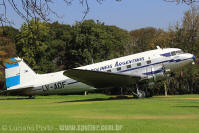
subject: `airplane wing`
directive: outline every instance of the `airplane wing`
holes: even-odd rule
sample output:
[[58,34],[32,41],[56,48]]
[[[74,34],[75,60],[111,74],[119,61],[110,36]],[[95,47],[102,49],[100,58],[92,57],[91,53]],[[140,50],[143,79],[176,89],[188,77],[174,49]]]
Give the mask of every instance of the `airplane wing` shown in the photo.
[[141,80],[141,77],[136,76],[132,76],[115,73],[104,72],[100,71],[83,70],[81,69],[69,69],[64,72],[64,75],[73,79],[81,82],[94,87],[97,88],[106,88],[119,87],[123,87],[128,86],[134,84],[135,84]]

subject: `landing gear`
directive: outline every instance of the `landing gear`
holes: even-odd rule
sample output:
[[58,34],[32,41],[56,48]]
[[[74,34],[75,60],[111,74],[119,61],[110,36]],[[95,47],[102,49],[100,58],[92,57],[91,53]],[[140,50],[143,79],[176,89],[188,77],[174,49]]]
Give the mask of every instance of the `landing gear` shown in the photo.
[[152,93],[150,89],[144,88],[146,89],[141,89],[137,86],[139,85],[136,85],[136,93],[132,92],[133,96],[136,98],[141,98],[152,97]]
[[35,96],[29,96],[29,99],[35,99]]
[[137,88],[137,98],[145,98],[146,96],[146,95],[145,91],[139,90]]

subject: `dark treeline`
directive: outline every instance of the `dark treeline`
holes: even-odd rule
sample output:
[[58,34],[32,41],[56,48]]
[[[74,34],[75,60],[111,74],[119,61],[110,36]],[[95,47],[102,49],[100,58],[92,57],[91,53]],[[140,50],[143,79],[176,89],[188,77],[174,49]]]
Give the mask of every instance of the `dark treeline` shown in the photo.
[[[180,48],[186,52],[192,53],[197,57],[199,57],[199,14],[198,9],[194,8],[186,12],[182,21],[171,27],[167,31],[150,27],[134,30],[129,32],[115,26],[110,26],[98,21],[96,22],[92,20],[86,20],[80,23],[76,23],[72,25],[61,24],[57,22],[51,23],[42,22],[38,19],[32,19],[28,24],[24,23],[19,30],[12,27],[0,27],[0,60],[1,64],[5,58],[18,56],[22,58],[38,73],[45,73],[68,69],[80,66],[98,62],[109,59],[153,49],[158,45],[163,48],[168,47],[175,47]],[[164,87],[167,86],[169,94],[180,94],[199,93],[199,66],[197,60],[195,65],[192,65],[182,70],[177,71],[174,76],[165,81],[157,83],[153,89],[155,94],[164,94]],[[1,80],[0,84],[2,89],[5,89],[4,81],[3,64],[1,66],[1,74],[0,72]],[[121,93],[118,88],[118,93]]]

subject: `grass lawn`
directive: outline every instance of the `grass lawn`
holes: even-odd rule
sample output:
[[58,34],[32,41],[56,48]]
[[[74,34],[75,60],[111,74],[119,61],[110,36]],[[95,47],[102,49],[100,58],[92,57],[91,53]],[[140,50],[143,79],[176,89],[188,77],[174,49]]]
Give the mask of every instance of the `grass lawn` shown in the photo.
[[180,96],[156,97],[143,99],[117,98],[100,94],[90,94],[86,96],[82,95],[52,96],[37,96],[36,99],[26,99],[26,97],[0,96],[0,133],[13,133],[17,132],[19,133],[28,132],[26,133],[37,132],[58,132],[56,133],[65,132],[83,132],[96,133],[100,132],[143,133],[199,133],[199,95],[184,95]]

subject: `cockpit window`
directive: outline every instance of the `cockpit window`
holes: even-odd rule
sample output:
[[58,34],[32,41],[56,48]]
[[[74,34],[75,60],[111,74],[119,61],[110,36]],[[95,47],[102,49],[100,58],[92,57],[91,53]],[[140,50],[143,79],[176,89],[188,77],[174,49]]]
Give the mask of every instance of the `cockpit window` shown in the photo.
[[172,56],[176,55],[176,51],[174,51],[172,52],[171,53]]
[[170,57],[172,55],[169,53],[165,53],[163,54],[159,54],[162,56],[166,57]]
[[181,54],[185,53],[181,50],[179,50],[175,52],[177,53],[175,54]]

